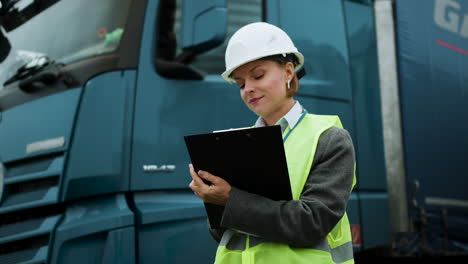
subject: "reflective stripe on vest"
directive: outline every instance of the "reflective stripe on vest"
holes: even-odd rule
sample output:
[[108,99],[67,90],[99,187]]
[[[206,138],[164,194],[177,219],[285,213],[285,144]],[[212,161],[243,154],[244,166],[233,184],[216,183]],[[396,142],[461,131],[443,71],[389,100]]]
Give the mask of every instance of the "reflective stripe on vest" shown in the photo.
[[[352,241],[347,242],[337,247],[332,249],[329,244],[327,238],[323,238],[317,245],[312,247],[308,247],[308,249],[315,249],[325,251],[330,253],[334,262],[336,263],[340,263],[344,262],[353,258],[353,250]],[[234,230],[230,229],[226,230],[221,241],[220,240],[219,246],[223,246],[230,250],[237,250],[241,251],[246,249],[247,234],[238,232]],[[256,246],[262,243],[267,243],[270,242],[260,237],[249,235],[249,247],[251,248]]]
[[[262,238],[249,235],[233,230],[225,230],[217,251],[215,263],[229,263],[256,264],[279,263],[354,263],[352,243],[350,227],[346,212],[342,218],[328,235],[324,238],[315,246],[308,248],[296,248],[285,244],[273,243],[269,242]],[[337,116],[327,116],[308,114],[307,113],[291,132],[288,129],[283,133],[288,135],[287,139],[284,144],[292,192],[294,200],[298,200],[309,175],[319,138],[323,132],[332,127],[337,127],[342,128],[341,122]],[[353,187],[355,182],[354,178]]]

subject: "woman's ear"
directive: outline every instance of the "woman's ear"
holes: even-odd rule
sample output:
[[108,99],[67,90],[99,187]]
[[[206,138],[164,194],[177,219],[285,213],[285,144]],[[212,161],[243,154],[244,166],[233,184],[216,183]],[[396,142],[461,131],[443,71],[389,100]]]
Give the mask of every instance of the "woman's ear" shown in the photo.
[[287,62],[285,65],[286,76],[286,80],[290,80],[291,81],[294,76],[295,72],[294,66],[292,62]]

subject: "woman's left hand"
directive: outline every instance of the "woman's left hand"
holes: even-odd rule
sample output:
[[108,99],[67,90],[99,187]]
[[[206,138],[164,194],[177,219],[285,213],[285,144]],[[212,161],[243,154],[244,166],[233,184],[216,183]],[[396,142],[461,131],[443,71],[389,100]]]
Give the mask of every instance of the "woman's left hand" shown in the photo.
[[[198,175],[194,170],[192,164],[189,164],[190,174],[193,179],[189,186],[195,194],[197,196],[205,202],[208,203],[220,205],[226,205],[227,201],[228,201],[231,188],[230,184],[223,179],[205,171],[198,171]],[[211,182],[211,185],[206,184],[203,180]]]

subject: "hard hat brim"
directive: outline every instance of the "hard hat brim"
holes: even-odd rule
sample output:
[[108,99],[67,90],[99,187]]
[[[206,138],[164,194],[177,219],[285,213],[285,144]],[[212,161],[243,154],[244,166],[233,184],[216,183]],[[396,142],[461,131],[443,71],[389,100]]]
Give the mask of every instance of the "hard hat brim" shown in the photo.
[[[238,64],[223,72],[221,75],[223,79],[230,83],[235,83],[234,79],[230,77],[233,71],[234,71],[239,67],[250,62],[258,60],[265,57],[275,55],[281,54],[283,53],[279,53],[277,54],[272,54],[266,55],[268,56],[263,55],[256,57],[253,58],[249,60]],[[298,51],[294,52],[290,52],[293,54],[297,57],[298,61],[298,63],[295,67],[295,72],[297,72],[303,67],[304,63],[304,58],[303,54]]]

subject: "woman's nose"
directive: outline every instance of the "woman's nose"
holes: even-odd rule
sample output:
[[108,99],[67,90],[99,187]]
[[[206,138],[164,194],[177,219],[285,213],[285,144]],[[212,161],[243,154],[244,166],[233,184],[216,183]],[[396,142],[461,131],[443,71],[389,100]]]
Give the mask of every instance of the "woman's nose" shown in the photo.
[[253,92],[254,90],[255,89],[253,84],[251,83],[253,82],[245,82],[244,87],[245,92]]

